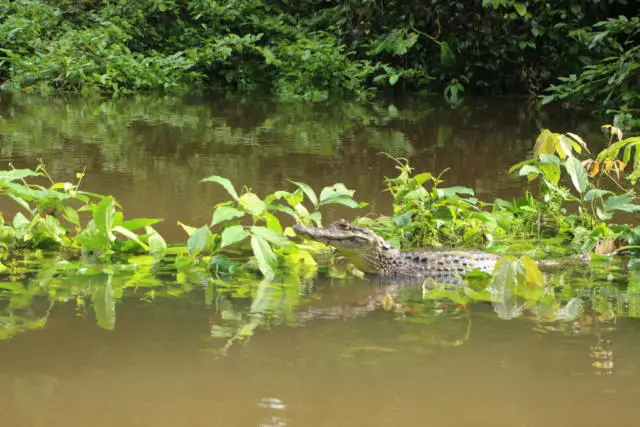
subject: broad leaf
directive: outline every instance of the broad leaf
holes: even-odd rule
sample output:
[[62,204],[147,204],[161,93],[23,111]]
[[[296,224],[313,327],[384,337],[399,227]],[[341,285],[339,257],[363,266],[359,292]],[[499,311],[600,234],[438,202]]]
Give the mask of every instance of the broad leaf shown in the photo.
[[93,218],[97,231],[104,234],[110,242],[112,242],[116,239],[112,232],[114,213],[114,201],[113,197],[106,197],[97,204],[93,209]]
[[195,229],[188,239],[187,244],[187,249],[189,254],[192,255],[198,254],[206,248],[211,237],[211,232],[208,226],[202,226],[202,227]]
[[564,134],[568,136],[576,142],[573,145],[574,150],[579,153],[581,153],[583,147],[587,152],[589,152],[588,147],[584,140],[579,136],[573,133],[567,132],[568,133]]
[[244,240],[250,234],[240,225],[235,225],[226,228],[222,231],[221,236],[221,247],[229,246],[240,241]]
[[238,195],[233,185],[229,179],[216,175],[212,175],[212,176],[202,179],[201,183],[202,182],[214,182],[220,184],[231,196],[235,200],[239,199]]
[[126,229],[131,231],[147,227],[147,226],[151,226],[162,221],[162,219],[150,218],[134,218],[134,219],[123,221],[121,225]]
[[154,229],[150,226],[144,227],[148,236],[149,234],[148,241],[151,251],[156,252],[162,252],[166,250],[167,246],[166,242],[162,236]]
[[586,201],[591,201],[597,198],[600,198],[606,195],[611,194],[615,194],[611,191],[599,189],[591,189],[585,194],[584,199]]
[[524,165],[519,171],[519,175],[522,176],[527,176],[528,180],[531,181],[535,179],[538,175],[542,173],[542,172],[538,167],[531,165]]
[[151,250],[150,249],[149,246],[142,242],[136,234],[129,230],[121,226],[115,226],[117,227],[113,227],[113,231],[118,233],[134,241],[147,251]]
[[[559,135],[558,139],[558,143],[556,149],[559,153],[561,158],[564,158],[572,155],[573,142],[570,138],[564,135]],[[562,152],[564,155],[563,157]]]
[[10,170],[0,171],[0,182],[9,182],[35,176],[40,176],[40,173],[34,171],[29,169],[14,169]]
[[358,208],[359,206],[358,202],[357,202],[350,197],[348,196],[340,196],[342,197],[337,197],[331,198],[320,203],[319,206],[321,206],[329,204],[339,204],[352,208]]
[[264,218],[267,228],[268,228],[276,232],[281,233],[283,232],[282,226],[279,220],[276,216],[271,213],[267,211],[265,211],[262,216]]
[[211,226],[215,226],[217,224],[234,218],[238,218],[244,216],[245,212],[230,206],[218,206],[215,210],[213,214],[212,219]]
[[523,256],[520,260],[524,269],[524,275],[527,287],[536,289],[544,287],[544,277],[538,266],[531,258],[527,256]]
[[340,183],[335,184],[335,185],[323,188],[320,195],[319,199],[320,203],[327,202],[329,199],[341,197],[345,197],[352,198],[356,190],[350,190],[346,188],[344,184]]
[[178,221],[177,223],[190,237],[196,229],[196,227],[190,226]]
[[280,246],[291,246],[291,242],[285,236],[278,232],[268,228],[260,226],[253,226],[250,228],[251,234],[261,237],[273,244]]
[[437,189],[437,193],[440,198],[453,198],[459,195],[469,195],[473,196],[474,192],[471,188],[460,186],[453,186],[455,187],[439,188]]
[[540,163],[545,164],[551,164],[560,165],[560,160],[556,155],[552,154],[541,154],[538,156]]
[[277,259],[268,242],[263,238],[257,235],[251,235],[251,245],[260,270],[265,278],[271,280],[274,276],[274,270],[277,266]]
[[588,178],[587,173],[585,169],[581,164],[579,160],[573,157],[571,157],[566,160],[565,167],[568,173],[571,178],[573,184],[577,191],[582,194],[586,190],[588,182]]
[[242,195],[238,201],[245,211],[255,216],[259,216],[265,209],[265,203],[254,193],[249,192]]
[[111,283],[111,276],[109,276],[104,286],[101,286],[96,289],[93,294],[92,300],[98,326],[107,330],[113,330],[115,327],[115,300],[113,296],[113,291]]
[[501,292],[506,290],[510,290],[512,291],[517,288],[524,278],[524,269],[521,263],[514,256],[506,256],[498,260],[494,269],[491,283],[491,287],[493,290]]
[[557,185],[561,177],[561,173],[560,166],[556,164],[541,164],[539,169],[543,172],[544,178],[556,185]]
[[545,128],[539,135],[534,146],[534,153],[536,156],[542,154],[553,154],[555,150],[555,145],[552,132]]
[[413,179],[418,185],[421,185],[428,181],[433,180],[433,175],[428,172],[424,172],[426,173],[421,173],[414,176]]
[[633,212],[640,212],[640,205],[634,204],[633,202],[635,199],[634,195],[629,193],[617,196],[613,196],[605,200],[603,207],[608,212],[614,211]]
[[307,196],[314,206],[318,206],[318,200],[316,195],[313,189],[308,185],[306,183],[289,180],[291,182],[297,186]]
[[83,230],[75,237],[74,242],[84,249],[95,249],[107,251],[110,247],[110,241],[108,240],[106,235],[100,232],[93,227],[91,228],[86,228]]
[[63,217],[68,221],[77,226],[80,226],[80,221],[78,212],[73,208],[70,206],[65,206],[63,213]]
[[21,212],[17,212],[14,217],[12,224],[14,228],[17,228],[26,227],[30,225],[30,220],[25,217]]
[[527,8],[525,4],[524,3],[516,2],[514,4],[513,2],[513,6],[519,15],[522,16],[526,15],[527,12]]

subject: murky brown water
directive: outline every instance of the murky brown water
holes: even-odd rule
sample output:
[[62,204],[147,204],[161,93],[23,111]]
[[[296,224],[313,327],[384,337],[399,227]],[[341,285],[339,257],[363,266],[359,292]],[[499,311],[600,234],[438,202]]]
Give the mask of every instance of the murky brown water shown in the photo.
[[[583,311],[560,317],[567,298],[528,308],[505,299],[505,307],[481,302],[463,307],[441,299],[430,299],[417,287],[402,310],[369,309],[366,301],[380,292],[378,283],[359,280],[344,281],[320,277],[303,290],[295,284],[253,284],[203,289],[198,283],[130,283],[127,278],[48,278],[44,295],[45,279],[36,274],[25,286],[35,294],[28,307],[3,312],[0,323],[11,337],[0,341],[0,426],[9,426],[395,426],[400,425],[505,426],[573,426],[634,425],[637,417],[634,405],[639,397],[640,299],[628,289],[640,287],[632,266],[625,270],[629,288],[619,288],[605,281],[607,265],[584,277]],[[198,225],[210,221],[211,206],[227,197],[218,187],[197,182],[214,173],[263,193],[286,187],[286,178],[302,180],[318,188],[341,180],[379,213],[389,209],[382,178],[393,175],[393,163],[377,153],[383,150],[409,159],[416,169],[436,171],[449,167],[447,183],[474,187],[482,198],[516,195],[523,182],[505,175],[505,169],[525,156],[540,125],[587,134],[597,132],[598,124],[564,116],[536,114],[529,106],[511,101],[477,102],[455,111],[422,102],[398,102],[366,107],[351,105],[318,106],[278,105],[254,101],[147,99],[100,102],[0,97],[0,168],[34,166],[40,156],[59,180],[72,179],[73,173],[87,166],[86,189],[116,195],[128,216],[165,217],[163,232],[169,239],[182,237],[175,221]],[[328,216],[354,213],[329,210]],[[31,327],[17,328],[18,322],[30,322]],[[558,316],[547,322],[550,310]]]

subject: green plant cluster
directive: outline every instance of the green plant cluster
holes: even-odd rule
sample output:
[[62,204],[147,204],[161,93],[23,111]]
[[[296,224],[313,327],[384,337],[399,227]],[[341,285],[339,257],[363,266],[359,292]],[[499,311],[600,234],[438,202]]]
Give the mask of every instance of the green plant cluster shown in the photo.
[[[628,113],[637,107],[637,18],[633,6],[625,0],[589,1],[486,0],[479,2],[433,0],[427,7],[419,0],[379,2],[373,0],[321,1],[316,0],[268,2],[261,0],[136,0],[130,1],[0,0],[0,80],[4,87],[30,91],[86,93],[96,91],[117,94],[154,90],[186,92],[206,88],[243,91],[267,91],[285,99],[319,100],[331,96],[368,97],[378,89],[403,88],[440,93],[452,104],[459,103],[464,93],[538,93],[555,83],[545,101],[571,98],[586,100]],[[557,85],[560,76],[568,76]]]
[[[237,321],[234,325],[211,329],[213,335],[227,340],[226,347],[253,334],[274,312],[295,323],[296,308],[308,302],[306,284],[317,274],[318,260],[328,252],[321,244],[300,242],[284,220],[311,225],[322,225],[321,208],[330,204],[362,209],[367,204],[354,201],[354,191],[339,183],[322,189],[318,195],[309,185],[291,180],[292,191],[279,190],[262,197],[247,188],[239,192],[228,179],[214,175],[202,180],[225,188],[231,199],[213,205],[211,222],[198,228],[179,223],[188,236],[183,244],[168,245],[153,226],[161,220],[149,218],[126,219],[115,198],[81,190],[84,173],[78,173],[76,183],[56,183],[41,163],[35,170],[15,169],[0,172],[0,194],[14,201],[19,210],[10,222],[0,218],[0,297],[9,300],[7,315],[0,313],[0,339],[45,326],[47,316],[26,315],[34,298],[46,294],[51,304],[73,300],[81,312],[90,301],[99,327],[114,329],[116,302],[129,294],[148,300],[183,296],[198,288],[204,290],[207,305],[218,305]],[[479,301],[490,302],[501,318],[517,317],[526,309],[534,310],[539,321],[573,320],[581,314],[581,300],[595,282],[628,279],[632,291],[615,294],[613,299],[629,301],[626,315],[640,318],[640,302],[632,289],[637,289],[637,273],[626,271],[599,254],[636,249],[640,240],[640,228],[617,221],[617,215],[640,212],[640,203],[632,187],[640,178],[640,137],[624,137],[620,128],[605,126],[611,135],[608,146],[591,159],[586,142],[576,134],[542,131],[536,140],[532,157],[511,168],[532,185],[524,197],[511,201],[496,200],[491,203],[478,201],[469,187],[442,187],[442,180],[428,172],[414,174],[406,161],[398,160],[399,176],[386,179],[395,203],[393,217],[364,216],[355,220],[378,231],[397,246],[481,246],[505,255],[497,264],[490,280],[473,274],[467,278],[472,286],[453,290],[434,285],[420,290],[422,301],[446,299],[464,305]],[[533,259],[567,251],[595,251],[596,263],[589,264],[586,277],[576,276],[574,271],[565,269],[548,283]],[[253,300],[248,317],[236,313],[224,303],[225,295]],[[395,307],[401,317],[417,297],[412,294],[395,301],[379,301],[387,308]],[[587,295],[596,309],[611,312],[611,298],[598,294]],[[329,274],[343,278],[348,275],[343,270],[329,269]],[[613,246],[601,251],[603,242]]]
[[[392,217],[363,216],[355,221],[377,230],[394,244],[403,248],[446,246],[489,247],[498,252],[517,252],[537,256],[574,251],[595,251],[603,241],[624,241],[627,246],[636,246],[640,237],[639,227],[612,222],[618,213],[638,213],[640,209],[633,186],[640,178],[639,137],[624,137],[621,129],[611,126],[604,126],[611,134],[609,145],[594,158],[579,158],[588,147],[584,140],[574,133],[559,134],[544,129],[535,142],[534,157],[512,167],[511,171],[527,177],[532,186],[523,197],[510,201],[498,199],[490,203],[477,200],[472,189],[464,187],[443,187],[441,179],[427,172],[414,175],[407,161],[398,160],[399,176],[387,179],[388,188],[394,199]],[[290,222],[321,225],[322,217],[318,209],[326,205],[337,204],[353,208],[367,206],[353,199],[354,192],[340,183],[322,189],[318,196],[308,184],[292,181],[295,191],[276,191],[261,198],[249,189],[238,192],[228,179],[214,175],[202,180],[223,186],[232,199],[214,205],[211,223],[197,228],[179,223],[189,236],[185,245],[169,247],[164,239],[153,227],[161,219],[147,218],[125,219],[122,208],[113,197],[91,193],[81,189],[84,173],[78,173],[76,183],[56,183],[41,163],[36,170],[14,169],[0,172],[0,193],[17,204],[19,210],[9,222],[0,216],[0,245],[4,255],[21,250],[64,250],[104,262],[128,254],[148,253],[161,259],[168,254],[179,258],[174,265],[203,265],[219,273],[233,275],[239,272],[253,270],[272,280],[282,269],[316,268],[311,255],[318,248],[295,243],[290,239],[295,233],[281,222],[287,215]],[[248,262],[241,261],[243,248],[250,249]],[[227,253],[234,248],[241,251],[232,260]]]
[[472,189],[465,187],[441,187],[442,180],[428,172],[415,174],[405,160],[397,160],[400,173],[397,177],[387,179],[388,188],[394,199],[393,217],[361,218],[357,222],[374,228],[400,247],[468,246],[491,247],[498,252],[511,251],[530,253],[535,256],[556,255],[569,252],[605,251],[603,242],[616,242],[631,247],[640,244],[640,227],[612,222],[618,215],[640,212],[638,196],[633,187],[640,178],[640,155],[637,150],[640,138],[636,136],[624,138],[621,129],[608,125],[602,127],[610,133],[609,145],[594,158],[583,157],[588,148],[587,143],[579,136],[573,133],[558,134],[546,129],[541,132],[535,143],[533,157],[515,165],[508,172],[526,176],[531,186],[524,195],[511,201],[497,199],[490,203],[477,200]]

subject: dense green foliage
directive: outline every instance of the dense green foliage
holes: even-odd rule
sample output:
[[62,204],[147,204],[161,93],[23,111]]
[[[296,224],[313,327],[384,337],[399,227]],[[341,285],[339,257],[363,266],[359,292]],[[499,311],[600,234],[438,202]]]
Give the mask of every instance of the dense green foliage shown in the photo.
[[281,2],[257,0],[222,1],[194,0],[75,1],[63,0],[0,0],[0,80],[4,87],[31,91],[133,93],[147,90],[186,91],[208,88],[243,91],[266,90],[285,99],[324,99],[332,95],[366,97],[381,88],[397,87],[444,94],[448,101],[456,105],[464,93],[539,93],[554,83],[545,100],[572,99],[591,101],[605,109],[631,113],[638,108],[638,23],[634,7],[624,0],[547,2],[542,0],[431,1],[427,7],[420,0],[380,2],[370,0]]

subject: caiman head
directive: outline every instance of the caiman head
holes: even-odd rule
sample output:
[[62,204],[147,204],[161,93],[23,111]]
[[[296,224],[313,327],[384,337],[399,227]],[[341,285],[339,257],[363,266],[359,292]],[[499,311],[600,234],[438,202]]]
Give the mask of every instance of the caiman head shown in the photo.
[[315,228],[297,224],[292,227],[298,233],[308,238],[334,247],[337,251],[351,262],[356,268],[367,273],[379,273],[379,261],[380,257],[397,250],[387,242],[372,231],[351,223],[344,219],[340,219],[323,228]]

